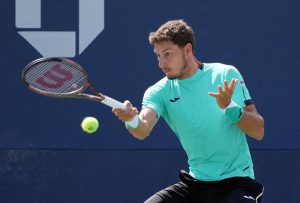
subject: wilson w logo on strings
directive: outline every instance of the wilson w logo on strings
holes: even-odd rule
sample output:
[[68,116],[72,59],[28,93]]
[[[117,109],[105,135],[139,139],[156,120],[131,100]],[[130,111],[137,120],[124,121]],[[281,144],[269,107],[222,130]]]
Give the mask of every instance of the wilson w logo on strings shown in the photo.
[[63,87],[64,83],[68,81],[73,79],[73,73],[62,68],[59,64],[55,64],[55,65],[51,67],[51,69],[38,78],[37,78],[36,82],[44,87],[51,88],[58,88]]

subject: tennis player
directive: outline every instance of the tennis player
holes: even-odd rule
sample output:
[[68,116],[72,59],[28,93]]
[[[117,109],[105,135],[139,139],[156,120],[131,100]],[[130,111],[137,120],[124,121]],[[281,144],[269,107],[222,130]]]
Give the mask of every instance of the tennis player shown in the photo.
[[[264,187],[255,179],[252,161],[245,134],[257,140],[263,139],[264,133],[264,121],[262,116],[258,113],[243,79],[240,73],[234,66],[217,63],[202,63],[195,58],[195,41],[193,29],[183,20],[173,20],[165,23],[155,32],[150,32],[149,41],[154,47],[154,51],[157,57],[159,66],[166,76],[145,91],[140,113],[129,101],[125,101],[126,109],[113,109],[114,114],[125,123],[128,130],[133,136],[141,140],[147,138],[159,119],[163,117],[179,139],[188,157],[189,171],[179,171],[180,182],[161,190],[144,202],[149,203],[160,203],[164,202],[181,203],[195,202],[204,203],[248,203],[261,202]],[[128,124],[135,117],[139,121],[133,126]]]

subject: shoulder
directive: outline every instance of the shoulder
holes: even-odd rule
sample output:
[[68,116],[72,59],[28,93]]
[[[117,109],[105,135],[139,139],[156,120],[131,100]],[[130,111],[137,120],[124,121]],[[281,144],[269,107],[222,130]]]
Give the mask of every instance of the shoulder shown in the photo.
[[168,86],[169,82],[170,81],[166,78],[168,77],[165,77],[163,78],[151,86],[146,90],[145,95],[158,93],[163,91],[166,86]]
[[237,68],[232,65],[229,65],[221,63],[204,63],[204,66],[203,71],[221,72],[227,72],[232,70],[233,71],[237,71]]
[[204,66],[203,71],[211,74],[215,76],[220,75],[221,75],[226,78],[226,77],[230,77],[235,75],[238,76],[240,75],[240,73],[238,69],[234,66],[233,65],[229,65],[221,63],[204,63]]

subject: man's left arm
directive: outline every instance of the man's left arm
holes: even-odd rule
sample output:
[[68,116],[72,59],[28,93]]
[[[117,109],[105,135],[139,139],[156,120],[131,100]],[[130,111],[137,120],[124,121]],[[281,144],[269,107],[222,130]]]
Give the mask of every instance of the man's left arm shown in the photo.
[[250,105],[243,107],[244,111],[245,111],[243,116],[242,117],[236,124],[241,130],[251,137],[252,137],[258,140],[262,140],[264,136],[264,120],[262,116],[258,113],[254,104],[250,104]]
[[233,78],[229,85],[225,79],[224,84],[224,89],[220,84],[218,87],[218,92],[209,92],[208,95],[215,97],[216,100],[219,106],[224,112],[227,117],[238,126],[241,130],[251,137],[255,138],[255,139],[259,140],[263,139],[264,135],[264,120],[261,115],[259,115],[256,109],[254,104],[252,103],[243,107],[238,106],[235,102],[231,100],[236,85],[238,80]]

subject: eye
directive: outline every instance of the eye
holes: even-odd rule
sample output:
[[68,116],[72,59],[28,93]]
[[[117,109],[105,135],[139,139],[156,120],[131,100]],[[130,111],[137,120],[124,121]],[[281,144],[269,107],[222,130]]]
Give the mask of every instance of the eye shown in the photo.
[[160,55],[156,54],[157,59],[159,60],[160,59]]
[[165,52],[164,55],[164,57],[168,57],[172,55],[171,54],[170,52]]

